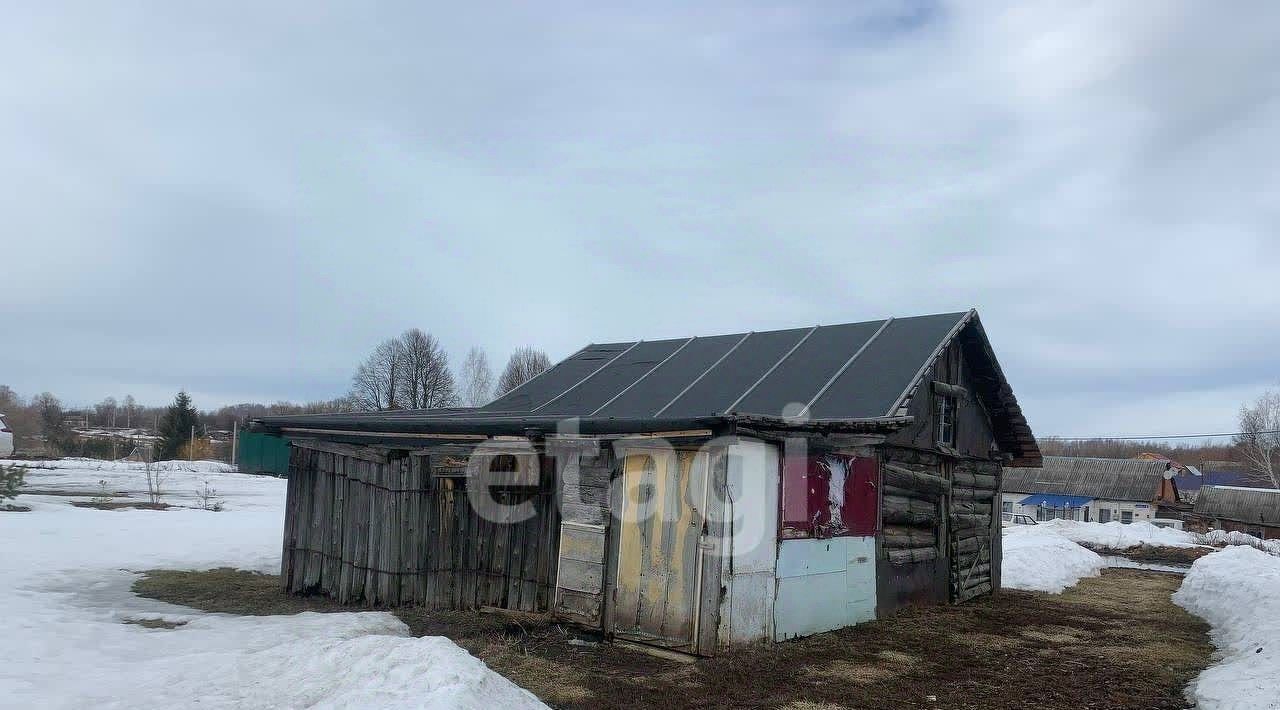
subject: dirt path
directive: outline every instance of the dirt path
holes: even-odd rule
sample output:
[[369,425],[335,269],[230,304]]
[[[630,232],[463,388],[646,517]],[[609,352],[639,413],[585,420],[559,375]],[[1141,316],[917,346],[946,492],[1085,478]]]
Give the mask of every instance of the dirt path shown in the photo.
[[[775,707],[809,710],[846,708],[1186,708],[1183,687],[1209,662],[1211,650],[1204,625],[1168,599],[1181,581],[1177,576],[1131,570],[1108,570],[1059,596],[1014,591],[963,605],[914,608],[885,620],[757,650],[691,663],[665,661],[609,644],[574,645],[580,635],[555,624],[518,624],[490,615],[393,610],[417,633],[445,635],[553,706],[590,708]],[[280,595],[276,577],[226,570],[205,572],[157,572],[134,585],[138,594],[211,611],[257,614],[347,610],[322,599],[298,599]]]

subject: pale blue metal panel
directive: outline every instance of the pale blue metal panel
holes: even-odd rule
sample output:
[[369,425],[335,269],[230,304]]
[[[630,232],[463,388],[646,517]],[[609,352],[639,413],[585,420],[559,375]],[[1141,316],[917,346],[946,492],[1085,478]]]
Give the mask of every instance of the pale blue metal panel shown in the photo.
[[785,540],[780,543],[779,548],[777,571],[778,579],[830,573],[843,573],[846,567],[846,550],[843,537],[829,539],[807,539]]
[[808,635],[842,627],[847,625],[844,621],[847,615],[846,605],[841,601],[845,592],[845,573],[837,572],[782,579],[778,581],[777,599],[775,605],[775,638],[779,640]]
[[848,538],[783,540],[779,546],[777,593],[775,607],[775,640],[782,640],[836,629],[875,619],[875,537]]
[[847,555],[846,582],[846,623],[851,625],[875,619],[876,601],[876,588],[875,537],[862,537],[860,538],[845,538]]

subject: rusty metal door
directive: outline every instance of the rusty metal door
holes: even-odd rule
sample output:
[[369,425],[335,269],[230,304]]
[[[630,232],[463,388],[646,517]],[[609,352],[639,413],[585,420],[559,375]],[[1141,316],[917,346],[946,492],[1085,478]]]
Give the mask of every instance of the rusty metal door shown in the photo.
[[627,639],[688,652],[696,651],[698,601],[708,477],[708,456],[691,451],[655,451],[651,453],[632,453],[624,461],[624,493],[619,534],[619,553],[614,618],[616,634]]

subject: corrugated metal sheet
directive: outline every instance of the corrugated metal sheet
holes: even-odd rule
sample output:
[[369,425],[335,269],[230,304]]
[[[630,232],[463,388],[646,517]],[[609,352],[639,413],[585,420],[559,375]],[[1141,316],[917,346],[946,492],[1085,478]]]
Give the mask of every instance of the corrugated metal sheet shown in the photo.
[[1070,495],[1109,500],[1152,502],[1158,495],[1161,484],[1169,465],[1166,461],[1045,456],[1041,468],[1007,467],[1004,472],[1003,491],[1010,493]]
[[1280,526],[1280,491],[1271,489],[1213,486],[1206,486],[1201,488],[1194,504],[1194,512],[1199,515],[1261,525]]

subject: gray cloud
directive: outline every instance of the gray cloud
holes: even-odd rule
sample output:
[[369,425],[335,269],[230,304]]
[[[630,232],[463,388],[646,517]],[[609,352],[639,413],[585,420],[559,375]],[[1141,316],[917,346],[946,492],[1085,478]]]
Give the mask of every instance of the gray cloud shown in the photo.
[[1280,325],[1277,158],[1280,115],[1280,50],[1271,36],[1280,8],[1260,1],[1226,11],[1201,3],[873,3],[760,6],[648,4],[644,10],[577,4],[475,8],[418,4],[47,4],[12,10],[0,32],[0,61],[14,69],[0,90],[0,220],[6,276],[0,283],[1,380],[28,394],[48,388],[77,403],[127,391],[156,400],[189,386],[204,406],[245,399],[330,397],[345,390],[350,369],[379,339],[413,325],[435,332],[457,360],[474,343],[501,361],[514,346],[536,342],[558,357],[592,341],[769,328],[978,307],[1033,426],[1041,434],[1142,433],[1230,428],[1238,401],[1276,383]]

